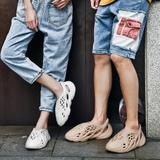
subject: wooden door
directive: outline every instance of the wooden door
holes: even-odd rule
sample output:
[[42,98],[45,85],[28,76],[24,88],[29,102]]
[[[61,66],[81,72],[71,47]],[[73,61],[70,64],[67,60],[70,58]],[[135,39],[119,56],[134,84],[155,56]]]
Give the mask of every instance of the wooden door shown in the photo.
[[[92,118],[94,111],[94,102],[93,79],[93,67],[94,67],[92,51],[93,35],[94,17],[95,11],[91,9],[89,0],[73,0],[74,12],[74,17],[73,24],[74,28],[73,41],[67,73],[66,79],[74,82],[76,86],[77,90],[76,95],[73,102],[71,114],[68,121],[65,125],[75,125],[81,122],[90,120]],[[39,99],[40,85],[36,83],[31,85],[23,80],[0,61],[0,125],[35,125],[39,116]],[[5,0],[0,2],[0,49],[4,41],[10,26],[11,18],[15,15],[17,0]],[[43,55],[42,57],[43,34],[38,32],[30,44],[28,49],[27,56],[33,61],[41,67]],[[144,41],[140,48],[140,50],[136,61],[134,61],[139,77],[140,81],[140,96],[143,101],[144,99]],[[111,110],[118,109],[118,102],[122,97],[119,85],[119,79],[114,67],[113,65],[113,85],[110,97],[110,102],[115,102],[116,107],[109,109]],[[56,125],[55,117],[53,112],[50,117],[49,121],[50,125]],[[35,42],[39,41],[39,43]]]

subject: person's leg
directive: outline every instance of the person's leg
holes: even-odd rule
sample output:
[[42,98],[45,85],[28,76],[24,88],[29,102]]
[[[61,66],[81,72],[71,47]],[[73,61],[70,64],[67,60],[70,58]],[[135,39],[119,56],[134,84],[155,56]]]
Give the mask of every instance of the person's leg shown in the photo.
[[95,139],[93,138],[100,139],[105,139],[111,136],[112,132],[112,128],[107,117],[107,110],[108,100],[111,88],[112,82],[112,73],[111,69],[110,56],[105,54],[94,54],[95,67],[94,68],[94,85],[95,105],[95,109],[93,119],[89,122],[83,123],[76,126],[65,134],[65,138],[70,141],[80,142],[86,141],[89,139]]
[[107,118],[107,113],[108,99],[109,97],[112,84],[112,72],[110,58],[110,44],[112,33],[112,25],[114,16],[111,12],[112,4],[105,6],[99,6],[95,16],[94,37],[93,49],[92,51],[94,54],[94,91],[95,105],[94,118],[93,116],[92,122],[94,122],[98,124],[104,124]]
[[113,30],[113,35],[110,49],[111,53],[111,59],[113,62],[119,75],[121,88],[123,96],[126,106],[127,118],[126,122],[125,127],[112,138],[106,145],[106,150],[114,152],[123,153],[128,152],[136,148],[144,145],[146,140],[144,135],[138,122],[138,91],[139,87],[138,81],[137,74],[133,65],[130,59],[134,59],[142,38],[143,32],[147,17],[149,6],[149,2],[145,0],[139,1],[135,1],[133,0],[126,4],[126,1],[120,0],[116,12],[117,14],[114,21]]
[[35,31],[28,29],[25,24],[24,19],[22,19],[18,17],[14,17],[12,20],[11,26],[8,34],[2,47],[1,54],[1,60],[11,69],[15,72],[26,81],[29,83],[33,83],[42,73],[42,71],[40,67],[39,67],[35,64],[25,55],[29,44],[35,34]]
[[[28,58],[27,58],[25,54],[27,50],[27,47],[29,43],[32,39],[35,34],[35,31],[28,29],[25,23],[24,14],[24,12],[20,11],[24,8],[24,4],[19,3],[18,5],[17,12],[17,17],[12,18],[12,23],[10,29],[10,30],[2,47],[1,54],[1,58],[4,63],[10,68],[23,78],[27,82],[32,84],[35,80],[39,83],[40,83],[50,88],[52,92],[56,92],[55,93],[58,98],[60,96],[62,92],[62,88],[61,84],[57,81],[53,79],[53,78],[42,72],[42,69],[39,67]],[[40,114],[40,123],[43,119],[45,123],[46,123],[48,118],[49,112],[47,115],[45,111]],[[46,124],[39,123],[36,124],[38,124],[36,128],[46,128]]]
[[[72,38],[72,11],[73,11],[71,2],[67,4],[67,5],[64,9],[60,10],[56,8],[52,3],[51,5],[49,0],[48,0],[44,3],[48,6],[44,9],[44,13],[48,14],[44,14],[42,18],[41,25],[39,26],[39,30],[44,33],[43,58],[43,62],[42,69],[44,72],[36,81],[41,84],[41,88],[40,105],[39,109],[42,111],[44,110],[50,112],[54,112],[54,105],[61,95],[62,95],[63,91],[63,87],[60,82],[64,82],[66,75],[67,68],[71,46]],[[60,124],[58,119],[57,118],[57,110],[55,109],[57,124],[62,125],[62,123]],[[67,85],[65,83],[65,87],[69,92],[72,88]],[[68,109],[70,108],[68,105]],[[57,106],[56,104],[55,107]],[[67,114],[66,117],[67,119]],[[62,117],[61,120],[63,119]]]
[[130,59],[117,55],[113,54],[112,53],[111,58],[115,66],[119,76],[120,80],[120,84],[123,97],[126,105],[127,115],[127,119],[125,125],[125,131],[130,132],[137,132],[139,127],[138,120],[138,88],[139,90],[138,83],[138,79],[137,74],[133,65]]
[[[46,87],[47,90],[49,90],[56,95],[57,100],[63,92],[63,89],[60,83],[50,76],[49,76],[45,73],[44,73],[35,81]],[[47,129],[48,127],[48,121],[50,113],[49,111],[41,110],[40,116],[38,120],[35,128],[36,130],[43,129]],[[66,88],[69,92],[71,90],[66,86]],[[53,107],[55,102],[53,102],[52,107]],[[47,105],[47,102],[46,103]]]
[[125,127],[112,138],[106,145],[106,150],[114,152],[123,153],[128,152],[138,147],[140,147],[144,145],[146,140],[144,135],[138,122],[138,80],[136,72],[134,67],[130,59],[118,55],[112,54],[111,56],[111,60],[112,60],[115,66],[119,76],[120,80],[120,84],[122,93],[126,106],[126,112],[127,118],[125,123]]
[[[62,126],[67,120],[70,113],[70,107],[72,98],[73,99],[75,92],[75,88],[71,82],[63,82],[65,79],[68,62],[72,39],[72,5],[70,2],[63,10],[59,10],[51,4],[47,6],[49,1],[45,1],[45,7],[44,12],[49,14],[43,14],[42,20],[39,26],[39,30],[44,33],[43,58],[43,63],[42,67],[43,73],[35,81],[41,84],[41,94],[40,98],[41,102],[39,108],[41,112],[35,128],[31,133],[26,143],[26,148],[36,149],[38,144],[41,148],[45,146],[39,140],[35,147],[34,140],[31,139],[35,133],[45,129],[45,136],[42,137],[42,139],[46,139],[45,144],[46,145],[50,138],[47,133],[49,116],[54,110],[54,105],[56,101],[55,109],[57,109],[56,116],[57,123]],[[60,121],[57,117],[57,111],[60,116]],[[48,22],[48,16],[51,19]],[[61,20],[61,15],[63,16]]]
[[48,129],[48,121],[50,113],[51,112],[46,111],[42,111],[41,110],[40,115],[35,127],[36,130],[44,129]]
[[61,82],[59,82],[52,77],[45,73],[42,73],[42,75],[36,79],[36,83],[37,82],[46,87],[50,90],[55,94],[57,98],[59,98],[63,91],[62,87],[60,83]]
[[92,122],[99,124],[104,124],[107,118],[107,110],[108,100],[111,88],[112,82],[112,74],[111,67],[110,56],[105,54],[104,55],[96,54],[94,56],[95,67],[94,65],[94,86],[95,104],[95,109],[94,116],[92,120]]
[[[30,42],[35,34],[35,31],[28,29],[25,23],[24,14],[24,12],[21,12],[21,8],[23,11],[24,5],[24,4],[19,3],[18,7],[17,12],[17,17],[12,18],[12,23],[10,29],[10,30],[3,45],[1,52],[1,58],[4,63],[11,69],[24,79],[26,81],[31,84],[40,76],[42,75],[42,69],[39,67],[34,63],[25,55],[26,53],[29,42]],[[31,143],[26,145],[25,144],[26,148],[31,148],[36,145],[36,149],[40,148],[46,145],[46,144],[50,138],[49,134],[47,130],[41,130],[39,129],[44,129],[48,126],[44,125],[47,123],[49,117],[47,112],[43,111],[37,123],[37,129],[41,132],[36,132],[35,128],[33,133],[32,131],[29,137],[32,137],[33,143]],[[43,139],[43,145],[40,140],[38,143],[42,145],[37,145],[33,139],[35,139],[37,143],[36,137],[39,135],[45,135]],[[20,14],[18,14],[18,13],[22,13]],[[21,2],[23,1],[18,1]],[[42,124],[43,121],[43,126]]]
[[94,54],[94,60],[95,64],[94,69],[94,84],[95,104],[95,108],[94,115],[91,121],[84,123],[78,125],[66,133],[65,138],[70,141],[76,141],[74,142],[83,141],[87,141],[87,140],[96,138],[97,139],[105,139],[111,136],[112,132],[112,128],[107,117],[107,110],[108,100],[111,88],[112,82],[112,75],[110,59],[110,44],[111,36],[112,24],[114,15],[111,14],[110,9],[110,5],[106,6],[102,6],[104,7],[99,6],[95,17],[94,38],[93,50],[92,51]]

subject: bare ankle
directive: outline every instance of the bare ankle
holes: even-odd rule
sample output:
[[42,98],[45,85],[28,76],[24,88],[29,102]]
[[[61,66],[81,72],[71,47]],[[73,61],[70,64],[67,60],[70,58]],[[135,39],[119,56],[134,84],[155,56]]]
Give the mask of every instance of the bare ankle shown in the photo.
[[128,123],[126,122],[125,126],[125,130],[128,131],[137,132],[139,130],[139,126],[138,122],[132,123]]
[[101,118],[103,117],[97,118],[94,117],[92,120],[92,122],[93,122],[100,125],[104,124],[107,118]]
[[63,92],[63,88],[61,84],[60,83],[61,82],[57,82],[60,84],[57,85],[57,88],[55,92],[57,98],[61,97],[60,96]]

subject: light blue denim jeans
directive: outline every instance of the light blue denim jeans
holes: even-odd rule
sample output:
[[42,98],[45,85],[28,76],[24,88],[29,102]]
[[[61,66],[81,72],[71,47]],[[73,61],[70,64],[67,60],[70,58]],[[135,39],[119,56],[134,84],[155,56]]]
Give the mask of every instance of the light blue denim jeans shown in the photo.
[[108,5],[104,6],[99,6],[95,17],[94,39],[93,50],[92,52],[96,54],[117,54],[121,56],[134,59],[137,51],[141,42],[142,37],[148,14],[150,3],[146,0],[116,0],[116,1]]
[[[19,0],[17,7],[16,17],[13,17],[10,29],[2,48],[1,53],[1,58],[4,63],[15,72],[25,80],[31,84],[44,72],[51,76],[58,81],[64,81],[65,79],[68,62],[69,54],[71,46],[72,38],[72,14],[73,10],[72,5],[72,1],[64,8],[60,10],[58,9],[51,3],[53,0],[31,0],[33,7],[35,10],[38,17],[38,30],[44,33],[43,58],[43,64],[41,68],[31,61],[26,55],[27,48],[29,43],[35,35],[36,31],[27,28],[25,18],[25,13],[24,4],[23,0]],[[44,110],[49,112],[53,112],[54,106],[56,99],[54,93],[47,88],[41,85],[41,101],[39,109]]]

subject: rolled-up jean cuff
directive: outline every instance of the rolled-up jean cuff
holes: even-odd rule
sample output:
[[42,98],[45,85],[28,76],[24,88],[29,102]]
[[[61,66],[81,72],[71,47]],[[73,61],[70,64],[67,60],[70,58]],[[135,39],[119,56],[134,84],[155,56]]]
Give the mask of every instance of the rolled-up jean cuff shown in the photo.
[[111,55],[107,53],[109,53],[109,51],[105,50],[92,50],[92,53],[95,54],[106,54]]
[[42,111],[46,111],[52,113],[53,113],[53,110],[43,107],[39,107],[39,110]]
[[31,79],[33,80],[28,83],[33,84],[44,72],[45,71],[41,70],[40,71],[34,78],[35,79]]

